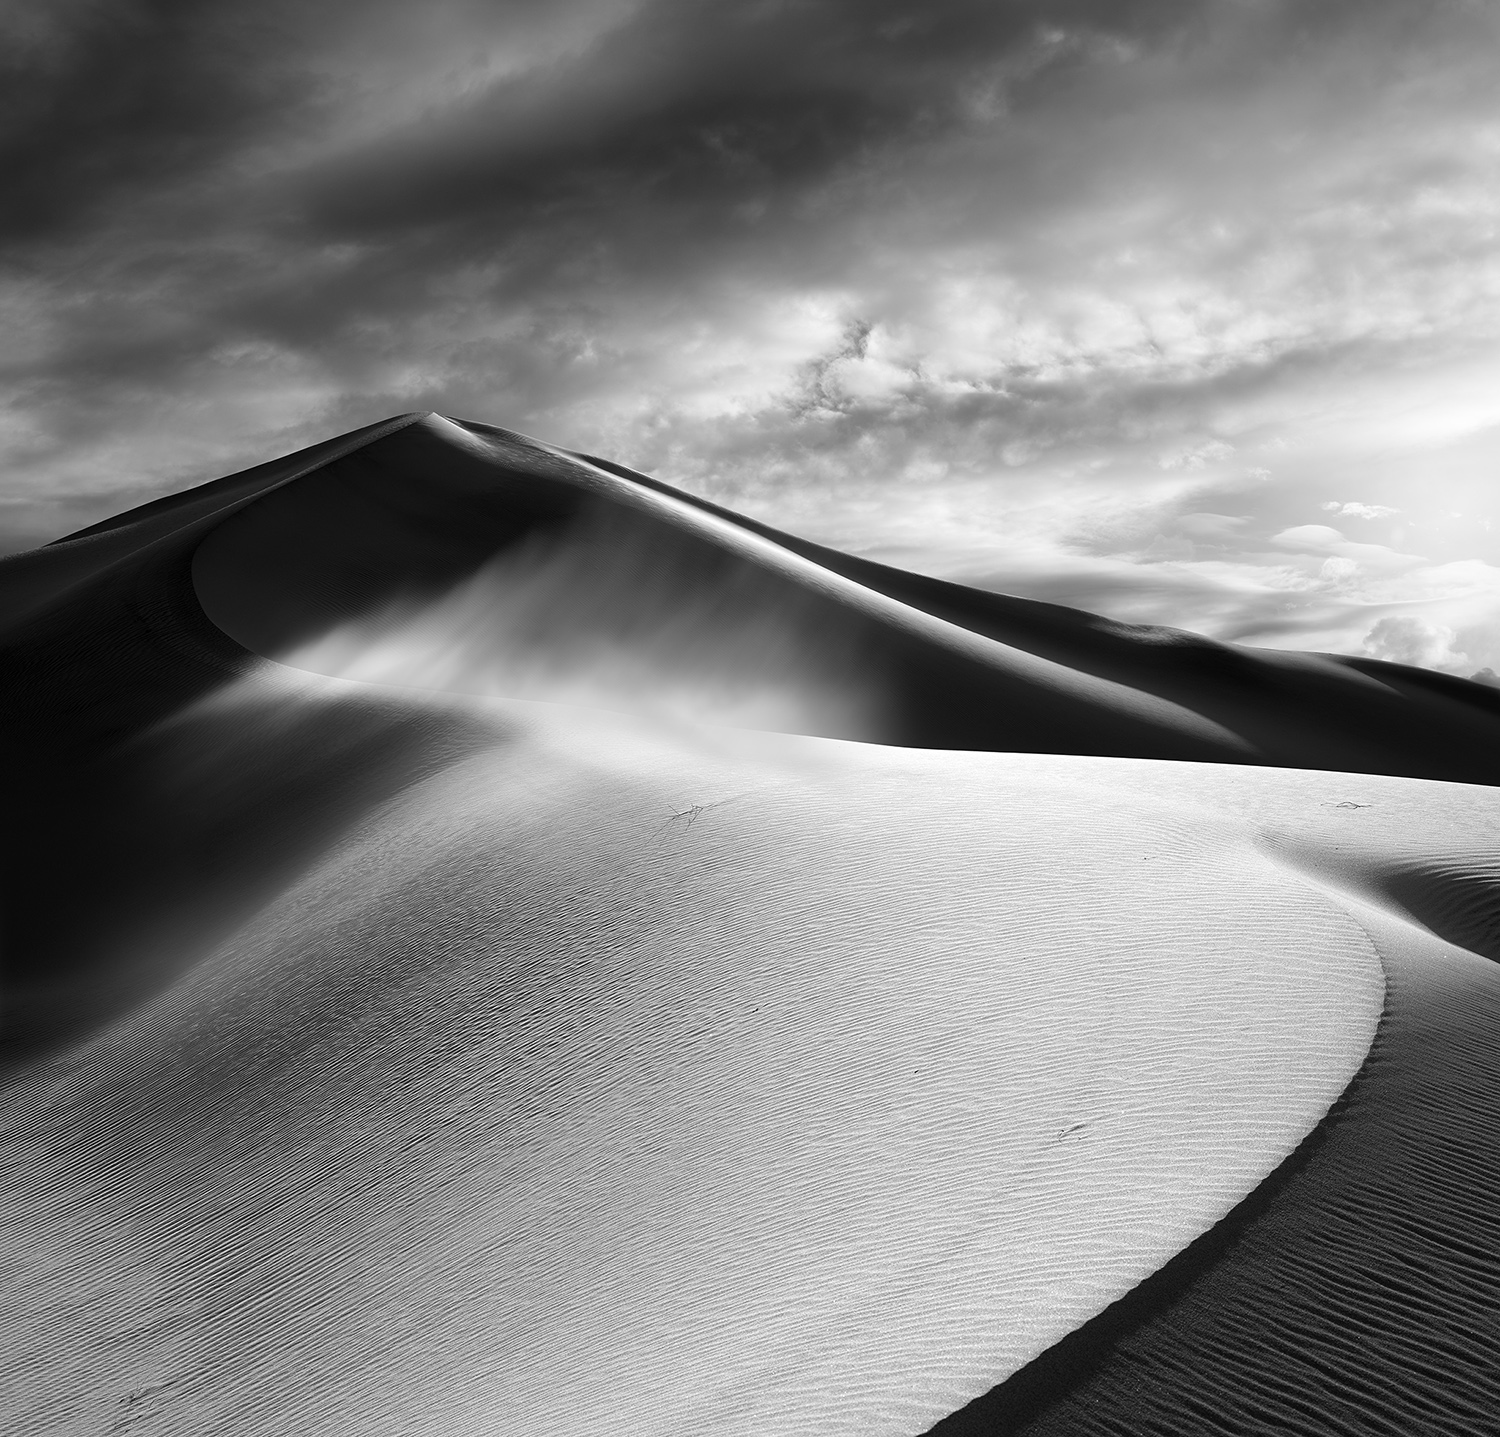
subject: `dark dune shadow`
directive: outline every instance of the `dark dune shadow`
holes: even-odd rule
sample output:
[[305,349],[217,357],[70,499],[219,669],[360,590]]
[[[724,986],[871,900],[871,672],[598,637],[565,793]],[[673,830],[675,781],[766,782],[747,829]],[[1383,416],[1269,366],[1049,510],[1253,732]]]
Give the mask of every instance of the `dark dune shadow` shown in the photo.
[[[620,593],[619,618],[637,627],[652,603],[688,612],[733,593],[741,616],[785,615],[785,628],[810,667],[830,673],[853,667],[880,712],[880,739],[907,746],[1125,754],[1241,762],[1255,756],[1248,744],[1183,710],[990,644],[762,542],[749,528],[706,520],[694,506],[662,500],[666,487],[636,486],[500,431],[436,421],[414,424],[265,497],[219,524],[197,549],[193,576],[204,609],[214,622],[253,652],[283,657],[301,643],[416,592],[433,596],[472,577],[483,564],[543,543],[558,552],[592,546],[645,556],[672,593]],[[817,736],[870,738],[836,723],[800,728]],[[726,651],[734,648],[735,614],[719,613]],[[563,647],[572,640],[559,622],[551,638]]]
[[0,662],[7,692],[0,737],[11,757],[0,857],[7,882],[0,934],[5,956],[5,1012],[0,1018],[0,1074],[38,1059],[127,1011],[167,984],[319,851],[389,797],[473,744],[497,739],[428,704],[419,711],[379,696],[329,693],[312,703],[254,680],[267,666],[205,621],[190,583],[190,551],[169,551],[127,573],[105,572],[5,647]]
[[[1054,603],[1008,595],[901,570],[790,535],[606,459],[580,453],[575,458],[734,523],[854,582],[944,621],[1083,674],[1130,686],[1184,706],[1240,736],[1255,755],[1247,760],[1277,766],[1372,772],[1491,784],[1500,783],[1500,689],[1388,662],[1342,656],[1249,648],[1162,626],[1123,623]],[[1221,752],[1213,761],[1247,762],[1244,756]],[[985,747],[981,740],[949,746]]]
[[1380,884],[1390,896],[1423,925],[1443,939],[1496,962],[1500,962],[1500,858],[1487,861],[1462,854],[1451,859],[1395,869],[1383,877]]
[[367,814],[481,740],[458,720],[353,694],[304,699],[261,689],[251,680],[224,688],[169,720],[81,762],[56,756],[47,768],[35,767],[10,795],[10,819],[22,837],[6,858],[11,888],[5,919],[8,1007],[1,1033],[10,1063],[26,1062],[86,1035],[166,987]]

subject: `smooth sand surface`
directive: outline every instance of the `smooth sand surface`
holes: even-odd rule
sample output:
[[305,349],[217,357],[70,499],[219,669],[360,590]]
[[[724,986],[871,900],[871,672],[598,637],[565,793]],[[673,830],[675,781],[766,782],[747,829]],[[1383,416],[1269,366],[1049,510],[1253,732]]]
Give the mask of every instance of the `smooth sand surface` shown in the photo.
[[[1470,1431],[1497,1391],[1484,1328],[1495,1308],[1495,946],[1500,793],[1429,775],[1483,761],[1489,709],[1463,692],[1318,661],[1233,660],[1295,767],[1258,767],[1270,729],[1235,719],[1212,658],[1152,667],[1160,636],[1107,637],[1076,664],[964,628],[958,598],[924,609],[915,575],[876,588],[683,496],[503,433],[426,417],[375,429],[172,499],[0,568],[8,594],[6,743],[31,758],[8,837],[13,1055],[5,1097],[3,1432],[340,1433],[918,1433],[941,1421],[961,1431]],[[1308,695],[1378,688],[1348,746],[1369,766],[1424,722],[1397,768],[1428,779],[1316,770],[1343,719]],[[756,695],[782,720],[887,742],[744,733],[693,721]],[[369,680],[325,678],[256,657],[252,649]],[[1076,614],[1072,643],[1106,630]]]

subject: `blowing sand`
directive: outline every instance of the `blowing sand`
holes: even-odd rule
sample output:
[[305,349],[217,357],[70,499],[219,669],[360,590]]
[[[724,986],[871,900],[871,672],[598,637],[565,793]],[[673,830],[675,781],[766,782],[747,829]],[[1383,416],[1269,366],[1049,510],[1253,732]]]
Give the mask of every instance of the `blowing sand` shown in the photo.
[[[912,1434],[927,1431],[1471,1431],[1497,1395],[1486,1330],[1496,1306],[1497,935],[1500,797],[1484,779],[1500,726],[1487,701],[1393,669],[1181,643],[818,555],[646,480],[496,431],[421,417],[175,497],[10,564],[8,743],[36,760],[11,832],[14,1053],[6,1094],[4,1432]],[[725,693],[798,730],[750,735],[723,726]],[[1344,724],[1351,765],[1420,776],[1320,770]]]

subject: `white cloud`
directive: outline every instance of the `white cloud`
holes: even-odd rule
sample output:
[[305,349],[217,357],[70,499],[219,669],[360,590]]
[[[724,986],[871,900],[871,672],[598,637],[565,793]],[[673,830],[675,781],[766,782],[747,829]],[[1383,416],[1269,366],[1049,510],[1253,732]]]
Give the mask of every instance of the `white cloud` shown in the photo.
[[1455,649],[1457,634],[1449,626],[1408,615],[1383,617],[1375,622],[1363,640],[1362,651],[1367,656],[1398,663],[1452,672],[1466,672],[1474,667],[1474,661]]
[[1402,510],[1387,506],[1350,502],[1328,501],[1321,506],[1324,511],[1367,519],[1375,519],[1389,517],[1399,514]]

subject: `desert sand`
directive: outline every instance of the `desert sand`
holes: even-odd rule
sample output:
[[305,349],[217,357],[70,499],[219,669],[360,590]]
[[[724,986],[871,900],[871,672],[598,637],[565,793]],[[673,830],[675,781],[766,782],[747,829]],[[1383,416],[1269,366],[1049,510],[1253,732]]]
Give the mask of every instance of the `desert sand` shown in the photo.
[[483,425],[409,415],[137,509],[0,566],[9,788],[0,1432],[266,1434],[1452,1432],[1496,1431],[1500,1286],[1500,692],[1389,663],[1244,649],[934,581],[818,548],[620,467]]

